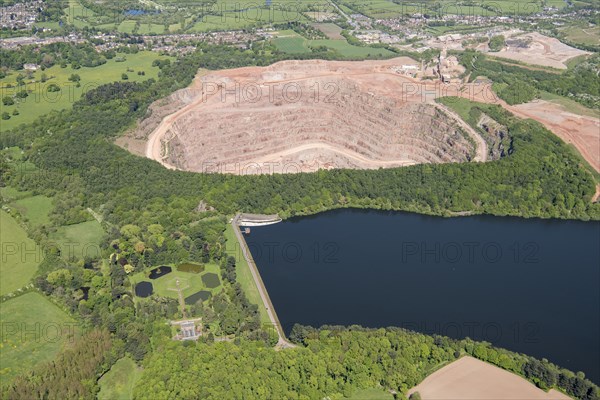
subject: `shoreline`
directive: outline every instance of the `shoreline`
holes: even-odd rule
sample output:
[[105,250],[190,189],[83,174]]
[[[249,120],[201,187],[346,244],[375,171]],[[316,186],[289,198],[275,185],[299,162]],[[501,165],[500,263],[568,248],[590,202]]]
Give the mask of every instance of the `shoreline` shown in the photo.
[[278,336],[278,341],[275,348],[280,349],[297,347],[287,340],[286,336],[273,305],[271,301],[266,288],[254,261],[252,255],[242,234],[238,222],[242,214],[237,214],[231,221],[231,225],[234,231],[234,234],[239,244],[242,251],[242,255],[245,259],[247,263],[262,301],[272,325],[274,326]]

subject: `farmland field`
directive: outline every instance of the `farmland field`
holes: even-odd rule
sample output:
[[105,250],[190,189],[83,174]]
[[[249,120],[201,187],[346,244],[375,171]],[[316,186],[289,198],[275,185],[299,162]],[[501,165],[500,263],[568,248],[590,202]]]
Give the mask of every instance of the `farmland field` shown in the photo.
[[310,46],[325,46],[333,49],[337,51],[342,55],[346,57],[367,57],[368,55],[375,56],[379,55],[384,56],[391,56],[395,53],[383,48],[376,48],[365,46],[364,47],[351,45],[345,40],[318,39],[310,41]]
[[[499,0],[488,4],[485,8],[480,5],[483,3],[463,4],[457,4],[456,2],[448,0],[443,0],[439,2],[430,2],[408,3],[397,4],[390,0],[369,0],[365,1],[357,0],[342,0],[340,4],[373,18],[393,18],[403,14],[425,13],[443,15],[526,15],[535,13],[541,11],[541,6],[540,2],[532,1],[523,1],[517,2],[510,0]],[[563,8],[565,3],[561,0],[552,1],[552,6]]]
[[586,45],[591,45],[600,46],[600,26],[590,27],[571,26],[560,30],[565,34],[567,40],[577,43],[580,43]]
[[0,345],[0,358],[2,362],[0,369],[0,387],[21,371],[44,362],[52,360],[62,347],[72,339],[71,333],[77,332],[74,320],[43,296],[35,292],[30,292],[2,303],[0,309],[0,320],[3,327]]
[[301,37],[280,37],[273,40],[273,44],[280,50],[284,52],[293,54],[296,53],[306,53],[311,51],[308,47],[308,40]]
[[24,229],[18,224],[16,220],[3,210],[0,210],[0,243],[1,247],[0,280],[0,296],[9,293],[26,285],[34,274],[43,256],[41,250],[32,239],[30,239]]
[[335,24],[331,23],[313,23],[312,26],[317,29],[324,33],[329,39],[342,40],[345,38],[341,34],[342,28]]
[[124,33],[133,33],[134,30],[136,25],[136,21],[130,20],[124,20],[118,27],[118,31]]
[[55,232],[50,235],[50,239],[60,247],[62,258],[69,259],[74,256],[76,258],[84,258],[87,256],[96,257],[100,255],[99,245],[104,235],[103,227],[95,220],[61,227]]
[[108,372],[99,380],[100,390],[98,394],[98,400],[128,400],[132,398],[133,394],[133,389],[142,372],[141,368],[137,366],[131,358],[125,357],[116,362]]
[[[0,80],[0,97],[13,96],[19,91],[27,89],[28,97],[23,99],[15,99],[15,105],[7,106],[0,103],[0,112],[7,112],[11,115],[16,109],[20,115],[14,115],[8,120],[3,120],[0,126],[0,131],[9,130],[23,123],[30,123],[40,116],[54,110],[67,109],[87,91],[100,85],[116,81],[122,81],[122,74],[127,73],[129,81],[141,81],[158,77],[158,67],[152,67],[152,62],[159,58],[168,58],[152,52],[145,51],[134,54],[120,54],[103,65],[94,68],[88,67],[74,69],[69,66],[65,68],[56,65],[43,71],[34,72],[31,79],[26,79],[25,87],[17,87],[16,78],[21,71],[13,71],[6,77]],[[68,79],[73,74],[78,74],[81,79],[79,87]],[[57,92],[49,92],[48,87],[53,84],[57,85],[61,90]],[[48,79],[45,83],[40,82],[44,73]],[[142,76],[137,74],[138,70],[146,73]],[[125,58],[123,62],[118,61],[119,57]]]
[[75,26],[78,28],[83,28],[91,25],[87,22],[96,18],[96,13],[90,9],[83,6],[76,0],[68,0],[68,6],[64,10],[66,18],[66,22]]
[[335,50],[345,57],[354,58],[361,58],[369,55],[374,56],[378,55],[385,56],[393,56],[392,52],[383,48],[377,48],[366,46],[355,46],[350,44],[344,39],[339,40],[331,39],[320,39],[310,40],[306,39],[295,32],[290,30],[282,30],[277,33],[276,38],[272,40],[273,44],[280,50],[289,53],[302,53],[309,52],[311,47],[323,46]]

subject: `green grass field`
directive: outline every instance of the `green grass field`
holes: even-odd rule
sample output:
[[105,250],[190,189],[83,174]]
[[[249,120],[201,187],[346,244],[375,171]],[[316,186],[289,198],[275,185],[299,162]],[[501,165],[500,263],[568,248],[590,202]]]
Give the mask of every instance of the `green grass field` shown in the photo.
[[9,293],[24,286],[30,281],[43,257],[42,251],[36,243],[28,237],[24,229],[9,214],[0,209],[0,296]]
[[232,228],[228,223],[225,231],[226,247],[227,254],[236,258],[236,273],[237,281],[242,287],[249,301],[254,304],[258,305],[261,323],[269,324],[270,320],[267,313],[257,288],[249,267],[241,252],[240,248]]
[[134,30],[136,25],[136,21],[130,20],[124,20],[118,27],[118,31],[124,33],[132,33]]
[[79,258],[83,258],[87,255],[92,257],[96,257],[100,255],[99,245],[104,235],[104,232],[100,224],[95,220],[61,227],[55,232],[50,235],[50,239],[60,247],[62,258],[69,259],[72,257]]
[[220,284],[213,288],[210,288],[204,283],[203,278],[206,274],[216,274],[218,277],[220,273],[220,267],[214,263],[204,264],[204,271],[200,273],[186,272],[178,271],[174,265],[168,265],[172,268],[172,272],[156,279],[151,279],[148,277],[150,270],[137,273],[131,276],[130,280],[134,286],[141,281],[146,281],[152,283],[154,294],[165,297],[178,299],[178,293],[176,289],[176,280],[179,279],[181,288],[183,292],[184,298],[190,296],[198,291],[205,290],[210,292],[214,295],[222,290],[222,285]]
[[15,208],[19,211],[19,213],[27,218],[29,224],[34,227],[50,224],[50,220],[49,215],[53,207],[52,199],[42,195],[28,197],[15,201],[13,204]]
[[[460,3],[450,0],[442,0],[438,2],[404,2],[400,4],[395,3],[391,0],[341,0],[341,4],[355,11],[376,19],[393,18],[402,14],[427,13],[447,15],[526,15],[535,13],[542,10],[540,1],[528,0],[515,1],[513,0],[499,0],[489,3],[484,3],[492,9],[483,8],[480,3]],[[556,7],[563,8],[566,4],[560,0],[548,0],[547,2]],[[439,9],[434,7],[439,5]]]
[[72,24],[78,28],[82,28],[91,25],[87,22],[96,18],[96,13],[92,10],[87,8],[82,5],[76,0],[69,0],[67,6],[64,10],[65,16],[65,20],[68,24]]
[[380,48],[376,48],[365,46],[355,46],[350,44],[344,39],[326,39],[308,40],[292,30],[283,30],[278,32],[272,42],[279,50],[292,54],[296,53],[306,53],[310,52],[310,47],[324,46],[335,50],[345,57],[356,58],[362,58],[370,56],[392,56],[394,53],[386,49]]
[[0,345],[0,386],[8,382],[21,371],[26,370],[38,364],[52,360],[64,345],[69,343],[72,339],[70,333],[78,331],[74,320],[55,305],[37,292],[30,292],[1,304],[0,311],[0,322],[2,326],[2,335]]
[[363,57],[380,55],[385,56],[391,56],[395,54],[387,49],[379,48],[375,48],[364,46],[365,47],[351,45],[345,40],[318,39],[320,40],[310,40],[310,46],[325,46],[335,50],[345,57]]
[[142,375],[142,369],[136,365],[134,361],[128,357],[124,357],[117,361],[107,373],[99,380],[100,390],[97,396],[97,400],[129,400],[133,398],[133,389],[136,383]]
[[375,389],[368,389],[358,390],[354,393],[352,395],[349,399],[352,400],[393,400],[394,398],[392,394],[383,390],[373,388]]
[[571,26],[560,30],[565,34],[567,39],[571,41],[576,43],[580,43],[586,45],[600,45],[600,26],[591,27],[577,26]]
[[[56,65],[43,71],[37,71],[32,74],[32,79],[25,79],[25,87],[17,87],[16,78],[21,71],[11,71],[8,76],[0,80],[0,97],[8,96],[13,97],[18,91],[27,90],[30,95],[24,99],[15,99],[15,104],[10,106],[0,103],[0,113],[6,112],[12,117],[8,120],[2,120],[0,124],[0,131],[9,130],[23,123],[30,123],[38,117],[54,110],[68,109],[87,91],[103,84],[122,80],[121,74],[127,73],[130,81],[142,81],[152,78],[157,78],[159,71],[158,67],[152,67],[152,62],[159,58],[167,58],[156,53],[144,51],[136,54],[119,54],[118,57],[125,57],[125,62],[117,62],[117,56],[105,64],[94,68],[83,67],[79,69],[74,69],[69,66],[62,68]],[[81,77],[80,88],[68,80],[71,74],[77,74]],[[55,84],[62,89],[58,92],[48,92],[49,84]],[[44,73],[48,78],[47,82],[41,83],[41,77]],[[138,71],[145,71],[145,76],[136,75]],[[18,109],[19,115],[12,115],[13,111]],[[128,68],[135,72],[127,72]],[[12,84],[12,88],[7,86]]]
[[273,44],[280,50],[287,53],[294,54],[303,53],[307,53],[311,51],[308,47],[308,40],[301,37],[280,37],[273,40]]
[[[138,34],[140,34],[144,35],[153,33],[156,34],[163,34],[165,30],[165,26],[163,24],[149,23],[143,23],[145,22],[141,23],[138,30]],[[178,27],[174,25],[175,31]]]

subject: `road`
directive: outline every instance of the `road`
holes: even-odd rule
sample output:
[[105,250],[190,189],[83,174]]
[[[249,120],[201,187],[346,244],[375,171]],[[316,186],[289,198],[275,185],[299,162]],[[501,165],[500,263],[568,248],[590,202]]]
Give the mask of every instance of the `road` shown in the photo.
[[345,18],[347,22],[351,24],[352,20],[334,1],[330,1],[330,4],[335,8],[336,8],[339,13]]
[[238,214],[231,220],[232,227],[238,241],[244,257],[249,267],[257,288],[270,320],[275,328],[278,335],[278,340],[276,348],[281,349],[297,347],[287,340],[277,316],[253,259],[249,251],[238,225],[240,214]]

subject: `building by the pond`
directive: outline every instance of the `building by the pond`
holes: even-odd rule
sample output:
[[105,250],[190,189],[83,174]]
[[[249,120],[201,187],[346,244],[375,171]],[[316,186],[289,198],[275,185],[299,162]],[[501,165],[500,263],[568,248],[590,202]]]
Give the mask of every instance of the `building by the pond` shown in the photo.
[[175,340],[196,340],[202,336],[202,318],[195,318],[197,319],[192,319],[177,321],[171,321],[171,326],[178,326],[179,329],[177,333],[173,338]]

